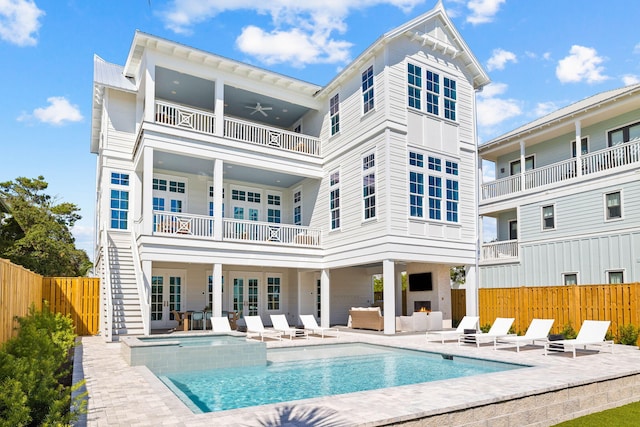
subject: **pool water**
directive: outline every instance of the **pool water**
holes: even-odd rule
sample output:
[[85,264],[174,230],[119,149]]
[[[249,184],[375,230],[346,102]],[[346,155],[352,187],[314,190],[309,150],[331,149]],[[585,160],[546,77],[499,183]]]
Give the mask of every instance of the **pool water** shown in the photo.
[[255,366],[168,374],[160,377],[194,412],[212,412],[275,403],[434,381],[520,368],[524,366],[468,358],[364,344],[342,344],[336,345],[267,350],[269,363],[265,366]]

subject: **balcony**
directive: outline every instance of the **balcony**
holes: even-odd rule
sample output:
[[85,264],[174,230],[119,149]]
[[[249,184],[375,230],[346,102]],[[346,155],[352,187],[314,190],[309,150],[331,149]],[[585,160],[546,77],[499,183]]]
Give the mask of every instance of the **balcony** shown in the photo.
[[[319,248],[321,243],[321,230],[314,228],[289,224],[280,224],[255,221],[249,221],[224,218],[222,240],[256,244]],[[214,217],[194,214],[153,211],[153,236],[172,236],[178,238],[199,238],[214,240]]]
[[518,240],[510,240],[506,241],[501,241],[482,244],[481,248],[480,257],[480,262],[495,261],[516,261],[518,258]]
[[[234,140],[269,147],[280,150],[319,157],[320,153],[320,139],[306,135],[235,118],[225,117],[223,127],[223,137]],[[217,124],[214,116],[211,112],[188,107],[163,101],[155,101],[155,122],[163,125],[215,136]]]
[[578,161],[574,158],[526,171],[524,175],[524,188],[521,174],[515,175],[482,184],[481,189],[481,200],[485,201],[531,190],[542,187],[575,181],[585,176],[605,171],[618,169],[628,165],[640,164],[640,137],[629,142],[586,154],[582,155],[580,159],[581,168],[579,174],[576,166]]

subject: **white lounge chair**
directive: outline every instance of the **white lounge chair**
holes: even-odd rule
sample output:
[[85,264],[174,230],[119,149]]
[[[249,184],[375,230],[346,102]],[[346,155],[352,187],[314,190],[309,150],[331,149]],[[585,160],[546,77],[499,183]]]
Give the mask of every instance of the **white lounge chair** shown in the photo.
[[579,347],[586,349],[587,345],[604,347],[609,346],[611,349],[612,354],[613,352],[614,344],[612,340],[606,340],[606,334],[610,325],[610,321],[603,321],[585,320],[582,325],[576,339],[569,339],[546,342],[544,348],[544,353],[546,356],[551,345],[553,350],[556,351],[560,350],[559,345],[562,345],[562,351],[572,351],[574,359],[576,356],[576,348]]
[[260,340],[263,342],[265,337],[274,339],[281,340],[282,333],[278,331],[274,330],[269,330],[265,329],[260,316],[244,316],[245,321],[247,329],[247,333],[246,337],[249,338],[256,336],[260,337]]
[[494,344],[494,349],[496,349],[498,344],[506,344],[511,345],[515,344],[517,353],[521,345],[535,344],[536,341],[546,341],[555,319],[532,319],[532,320],[525,334],[521,336],[507,336],[498,338]]
[[222,317],[211,317],[211,323],[213,332],[232,332],[228,317],[224,316]]
[[428,343],[430,336],[436,336],[444,344],[445,340],[454,340],[464,333],[464,329],[472,329],[477,330],[478,328],[479,316],[464,316],[460,322],[455,330],[429,331],[426,332],[426,338]]
[[458,337],[458,345],[467,342],[474,342],[478,348],[481,343],[492,342],[494,343],[494,348],[497,338],[502,338],[509,335],[509,331],[515,319],[513,318],[503,318],[497,317],[490,329],[487,333],[481,333],[463,334]]
[[274,330],[281,332],[284,336],[289,336],[291,341],[294,337],[303,337],[307,339],[309,338],[307,330],[303,329],[299,329],[290,327],[286,318],[285,314],[280,314],[276,315],[270,315]]
[[327,327],[323,327],[319,326],[314,316],[312,315],[299,315],[300,319],[304,326],[305,330],[307,330],[314,334],[319,334],[323,339],[326,332],[335,332],[336,339],[339,334],[339,329],[335,328]]

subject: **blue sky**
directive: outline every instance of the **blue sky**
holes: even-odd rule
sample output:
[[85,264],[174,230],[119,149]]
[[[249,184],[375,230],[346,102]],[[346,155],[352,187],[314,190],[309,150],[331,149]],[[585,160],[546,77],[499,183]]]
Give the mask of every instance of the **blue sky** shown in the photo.
[[[125,63],[135,29],[321,85],[328,83],[336,73],[384,33],[433,8],[437,0],[200,0],[0,0],[0,75],[3,96],[0,105],[0,181],[43,175],[50,184],[49,193],[80,206],[83,218],[74,229],[77,245],[92,255],[96,157],[89,152],[93,67],[93,54],[120,65]],[[481,143],[561,107],[605,90],[640,82],[640,33],[636,32],[640,6],[636,0],[617,0],[606,2],[591,0],[442,0],[448,15],[493,81],[478,96],[478,128]]]

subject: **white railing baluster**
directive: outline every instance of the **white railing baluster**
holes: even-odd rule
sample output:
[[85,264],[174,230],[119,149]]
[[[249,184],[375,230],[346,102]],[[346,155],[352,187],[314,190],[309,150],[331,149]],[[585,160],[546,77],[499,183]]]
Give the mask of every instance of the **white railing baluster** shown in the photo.
[[509,240],[507,241],[503,241],[484,243],[481,247],[481,255],[480,259],[484,261],[491,260],[513,259],[518,257],[518,240]]

